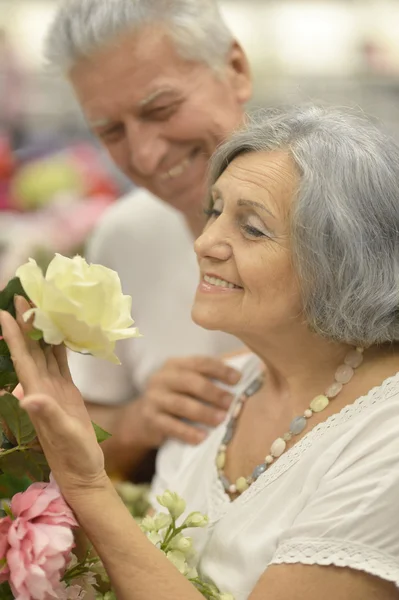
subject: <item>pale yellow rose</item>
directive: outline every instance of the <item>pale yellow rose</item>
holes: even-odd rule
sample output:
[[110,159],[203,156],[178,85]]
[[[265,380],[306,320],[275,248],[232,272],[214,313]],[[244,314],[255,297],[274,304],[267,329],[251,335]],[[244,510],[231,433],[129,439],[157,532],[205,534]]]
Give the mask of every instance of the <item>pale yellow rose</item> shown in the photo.
[[34,315],[33,323],[35,328],[43,332],[43,338],[48,344],[57,345],[63,343],[73,351],[107,359],[117,364],[120,362],[115,353],[115,344],[117,340],[140,336],[138,329],[130,327],[135,323],[131,317],[131,297],[123,295],[118,274],[102,265],[88,264],[80,255],[70,259],[57,254],[50,264],[45,276],[35,261],[31,259],[17,270],[16,274],[20,279],[23,288],[35,307],[25,313],[25,321]]

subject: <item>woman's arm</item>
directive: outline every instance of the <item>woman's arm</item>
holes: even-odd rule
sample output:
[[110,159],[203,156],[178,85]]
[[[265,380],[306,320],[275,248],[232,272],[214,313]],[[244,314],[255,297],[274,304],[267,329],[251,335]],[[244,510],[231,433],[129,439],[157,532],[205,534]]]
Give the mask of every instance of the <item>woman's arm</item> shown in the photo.
[[[82,398],[71,379],[64,347],[43,348],[28,337],[21,315],[29,307],[20,298],[17,304],[18,325],[9,313],[0,312],[0,321],[3,335],[10,349],[17,373],[26,395],[21,404],[31,418],[54,476],[65,498],[103,561],[119,600],[201,600],[202,596],[194,587],[144,535],[123,504],[105,473],[103,453],[97,443],[93,428]],[[352,600],[397,600],[398,593],[394,585],[365,574],[342,568],[295,565],[281,565],[268,568],[247,600]]]
[[203,600],[203,597],[189,581],[179,573],[176,568],[159,549],[149,542],[121,501],[109,480],[104,480],[103,485],[91,491],[87,490],[69,496],[69,501],[79,521],[103,562],[117,596],[118,600]]

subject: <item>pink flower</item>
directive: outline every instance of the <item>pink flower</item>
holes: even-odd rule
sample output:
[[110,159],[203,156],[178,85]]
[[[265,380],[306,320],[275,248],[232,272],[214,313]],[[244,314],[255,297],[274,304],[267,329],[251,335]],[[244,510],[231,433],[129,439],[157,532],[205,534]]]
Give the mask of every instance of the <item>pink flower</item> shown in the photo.
[[59,587],[62,576],[70,559],[70,552],[74,545],[72,529],[78,525],[71,510],[65,502],[55,482],[32,484],[25,492],[15,495],[11,502],[11,510],[14,520],[9,519],[5,524],[0,524],[4,529],[6,541],[2,541],[0,548],[3,552],[7,561],[7,577],[16,600],[49,600],[56,597],[56,591]]
[[71,528],[79,526],[71,510],[63,498],[57,485],[53,479],[50,483],[33,483],[25,492],[16,494],[12,499],[11,504],[11,510],[14,517],[19,517],[25,520],[34,521],[35,524],[40,523],[44,523],[50,525],[58,525]]

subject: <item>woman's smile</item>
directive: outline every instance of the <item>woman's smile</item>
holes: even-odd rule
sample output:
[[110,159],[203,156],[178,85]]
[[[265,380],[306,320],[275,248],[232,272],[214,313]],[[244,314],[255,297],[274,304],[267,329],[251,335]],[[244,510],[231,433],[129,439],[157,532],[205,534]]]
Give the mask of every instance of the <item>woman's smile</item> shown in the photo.
[[212,273],[206,273],[202,275],[198,288],[198,292],[205,293],[228,293],[241,292],[243,288],[227,280],[216,274]]

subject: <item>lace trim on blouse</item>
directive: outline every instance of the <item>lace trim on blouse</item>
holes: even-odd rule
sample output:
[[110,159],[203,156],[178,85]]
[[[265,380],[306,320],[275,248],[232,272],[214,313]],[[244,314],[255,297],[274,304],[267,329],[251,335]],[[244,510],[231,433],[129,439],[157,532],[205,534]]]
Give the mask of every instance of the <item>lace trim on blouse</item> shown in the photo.
[[[302,438],[265,471],[243,494],[233,501],[236,503],[248,503],[253,496],[257,494],[267,486],[272,483],[292,466],[298,462],[304,452],[311,448],[314,443],[321,438],[331,429],[339,426],[356,417],[377,404],[389,399],[399,391],[399,372],[385,380],[378,386],[374,387],[365,395],[360,397],[351,404],[346,406],[338,413],[331,416],[325,421],[317,425]],[[227,512],[232,503],[224,489],[218,477],[214,459],[212,459],[212,477],[208,495],[209,517],[211,526],[221,519]],[[220,445],[226,429],[222,427],[218,433],[216,448]]]
[[399,587],[399,564],[392,556],[359,543],[334,539],[325,540],[313,539],[294,539],[280,545],[277,550],[270,564],[293,564],[298,563],[308,565],[312,565],[345,567],[365,572],[394,583]]

